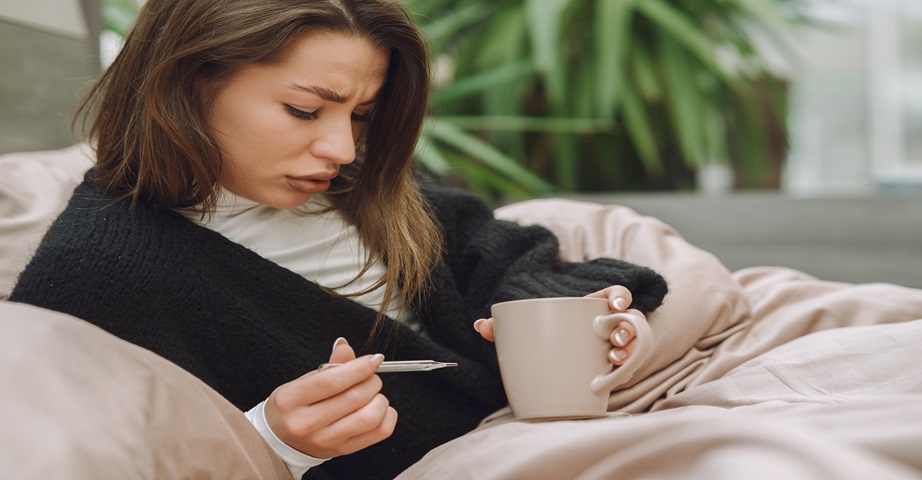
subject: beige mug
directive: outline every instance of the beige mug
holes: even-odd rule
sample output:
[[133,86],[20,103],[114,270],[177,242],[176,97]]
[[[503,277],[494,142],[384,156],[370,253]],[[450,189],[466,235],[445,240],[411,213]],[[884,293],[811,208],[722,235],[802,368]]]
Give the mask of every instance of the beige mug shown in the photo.
[[[518,419],[556,419],[600,417],[606,415],[608,398],[611,390],[629,379],[653,351],[653,334],[645,318],[624,312],[612,314],[607,299],[578,297],[560,297],[522,300],[499,303],[492,306],[496,346],[501,376],[512,412]],[[614,370],[607,356],[612,346],[609,339],[613,329],[622,321],[632,324],[636,333],[636,347],[628,361]]]

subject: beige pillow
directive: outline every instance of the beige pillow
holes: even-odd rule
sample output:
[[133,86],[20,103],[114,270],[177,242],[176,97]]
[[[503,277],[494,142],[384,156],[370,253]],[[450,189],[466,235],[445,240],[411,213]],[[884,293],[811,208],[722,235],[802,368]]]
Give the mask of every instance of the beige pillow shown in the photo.
[[93,164],[94,152],[85,144],[78,144],[60,150],[12,153],[0,155],[0,300],[8,298],[15,283],[18,273],[23,269],[50,225],[65,207],[76,185],[80,183],[85,173]]
[[288,470],[245,417],[242,412],[202,382],[179,367],[149,351],[122,340],[86,322],[67,315],[19,303],[0,301],[0,430],[0,477],[22,480],[58,478],[79,479],[187,479],[198,478],[291,480]]

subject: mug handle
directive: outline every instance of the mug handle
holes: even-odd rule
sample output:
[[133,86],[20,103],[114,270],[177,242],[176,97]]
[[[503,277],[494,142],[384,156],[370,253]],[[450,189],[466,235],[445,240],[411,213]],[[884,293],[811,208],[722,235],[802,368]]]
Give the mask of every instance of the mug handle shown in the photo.
[[631,376],[653,352],[654,339],[652,330],[644,318],[628,313],[616,313],[596,317],[593,323],[594,330],[599,337],[609,341],[611,332],[619,322],[625,321],[631,324],[636,332],[636,347],[627,362],[616,368],[610,373],[594,377],[589,387],[595,396],[603,392],[609,392],[619,385],[627,381]]

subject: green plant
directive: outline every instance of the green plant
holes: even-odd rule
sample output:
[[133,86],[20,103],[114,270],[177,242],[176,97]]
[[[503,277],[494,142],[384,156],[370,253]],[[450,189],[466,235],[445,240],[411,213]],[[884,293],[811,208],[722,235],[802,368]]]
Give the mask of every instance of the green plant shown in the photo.
[[756,47],[756,39],[768,39],[783,49],[792,29],[802,22],[795,0],[407,0],[436,57],[436,80],[432,95],[432,114],[418,152],[422,165],[439,175],[455,175],[467,186],[484,194],[519,198],[559,189],[568,191],[691,187],[696,166],[709,162],[731,163],[738,169],[740,185],[761,186],[783,148],[785,132],[784,83],[773,77]]
[[101,0],[100,4],[102,9],[103,26],[103,30],[114,33],[123,39],[137,17],[145,0]]

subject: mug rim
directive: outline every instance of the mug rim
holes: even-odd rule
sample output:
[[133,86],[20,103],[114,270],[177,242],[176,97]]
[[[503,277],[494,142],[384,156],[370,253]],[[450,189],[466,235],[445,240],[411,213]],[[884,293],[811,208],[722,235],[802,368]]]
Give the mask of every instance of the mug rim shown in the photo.
[[565,296],[563,297],[546,297],[523,299],[505,301],[493,304],[492,307],[509,304],[516,304],[536,302],[559,301],[571,301],[575,300],[586,301],[601,301],[607,304],[608,300],[603,298],[587,297],[581,297]]
[[504,302],[495,303],[489,307],[492,308],[503,305],[507,305],[540,302],[553,302],[572,301],[576,300],[583,301],[591,301],[604,302],[608,306],[608,299],[591,297],[542,297],[538,298],[524,298],[517,300],[507,300]]

